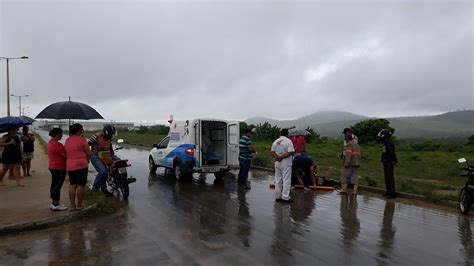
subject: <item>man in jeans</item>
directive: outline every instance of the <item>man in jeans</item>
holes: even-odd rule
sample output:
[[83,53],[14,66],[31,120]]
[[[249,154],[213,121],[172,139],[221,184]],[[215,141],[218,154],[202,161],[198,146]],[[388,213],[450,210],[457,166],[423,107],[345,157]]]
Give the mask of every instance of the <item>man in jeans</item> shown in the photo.
[[238,184],[240,188],[246,189],[250,189],[247,183],[248,175],[250,168],[252,156],[252,153],[255,153],[255,149],[253,148],[252,143],[250,139],[253,133],[251,129],[245,129],[241,138],[239,142],[239,164],[240,168],[238,176]]
[[115,126],[110,125],[104,125],[103,130],[90,137],[88,143],[91,148],[92,154],[91,161],[93,165],[97,172],[97,175],[94,181],[93,186],[93,191],[102,191],[105,195],[109,197],[114,195],[112,193],[108,192],[106,183],[107,177],[107,167],[112,163],[112,159],[114,155],[111,141],[113,136],[116,132]]

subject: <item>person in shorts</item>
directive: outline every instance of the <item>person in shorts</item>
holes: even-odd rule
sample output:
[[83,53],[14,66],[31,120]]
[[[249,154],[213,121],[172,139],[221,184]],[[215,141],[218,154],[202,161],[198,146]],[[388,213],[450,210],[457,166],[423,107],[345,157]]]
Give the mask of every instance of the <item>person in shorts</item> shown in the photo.
[[27,126],[23,126],[23,135],[21,138],[21,140],[23,144],[23,163],[22,165],[24,176],[31,176],[30,172],[31,166],[31,162],[34,157],[34,147],[35,137],[31,132],[30,134],[29,129]]
[[341,179],[341,190],[339,191],[342,195],[347,193],[348,184],[353,184],[352,194],[356,196],[358,189],[358,173],[360,166],[361,157],[361,153],[360,148],[356,139],[354,139],[351,132],[347,132],[345,135],[345,140],[347,144],[344,149],[343,156],[343,165]]
[[71,211],[83,209],[83,202],[85,191],[85,187],[87,183],[88,169],[89,161],[91,157],[91,152],[86,138],[83,137],[83,126],[77,123],[70,126],[69,132],[70,136],[66,141],[64,146],[66,151],[67,160],[66,161],[66,169],[68,173],[70,182],[69,191],[70,207]]
[[14,179],[16,179],[17,186],[24,186],[20,179],[20,171],[22,160],[22,144],[20,139],[17,135],[18,127],[13,127],[8,129],[8,133],[4,135],[0,139],[0,144],[3,148],[2,157],[2,162],[3,166],[0,172],[0,186],[4,186],[3,179],[4,175],[9,171],[13,173]]

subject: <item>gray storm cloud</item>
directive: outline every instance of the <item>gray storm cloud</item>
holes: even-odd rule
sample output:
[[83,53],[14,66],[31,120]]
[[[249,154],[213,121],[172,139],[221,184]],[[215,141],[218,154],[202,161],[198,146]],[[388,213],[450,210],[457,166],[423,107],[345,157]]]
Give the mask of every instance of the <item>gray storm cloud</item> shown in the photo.
[[[216,2],[83,2],[71,1],[64,3],[43,1],[29,2],[4,1],[0,5],[0,56],[29,55],[31,60],[11,62],[11,92],[31,94],[25,101],[33,116],[51,102],[72,98],[93,105],[109,120],[164,121],[171,112],[177,118],[200,117],[219,117],[231,119],[244,119],[254,116],[265,116],[284,119],[298,117],[320,110],[343,110],[371,116],[384,116],[426,114],[461,109],[474,109],[473,80],[473,4],[469,1],[368,2],[353,4],[345,2],[284,3]],[[0,100],[5,103],[5,67],[3,61]]]

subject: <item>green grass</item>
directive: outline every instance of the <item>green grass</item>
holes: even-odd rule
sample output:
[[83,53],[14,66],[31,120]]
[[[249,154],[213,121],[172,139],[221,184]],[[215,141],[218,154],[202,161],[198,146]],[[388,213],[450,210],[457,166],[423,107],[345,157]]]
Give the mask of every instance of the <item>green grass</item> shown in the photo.
[[[458,158],[465,157],[469,162],[474,162],[474,149],[469,147],[456,151],[413,151],[410,145],[402,142],[397,145],[397,155],[399,159],[399,163],[395,170],[396,184],[398,191],[416,194],[426,196],[434,201],[445,200],[456,200],[460,189],[464,183],[466,179],[460,176],[462,172],[461,167],[457,162]],[[307,144],[307,149],[310,154],[315,160],[318,166],[318,171],[320,175],[329,177],[335,179],[339,179],[340,175],[341,163],[340,155],[342,150],[342,141],[328,140],[323,143],[313,144]],[[384,181],[382,165],[380,161],[381,149],[380,144],[372,143],[373,144],[361,145],[362,157],[362,165],[359,173],[361,178],[360,180],[361,184],[376,187],[384,188],[385,184]],[[258,157],[252,162],[255,165],[273,168],[273,163],[270,153],[271,142],[253,142],[258,152]]]
[[102,216],[114,213],[118,210],[118,204],[113,197],[109,198],[105,197],[102,193],[94,192],[88,188],[86,188],[85,200],[91,205],[96,205],[92,209],[88,210],[86,214],[87,217],[95,217]]

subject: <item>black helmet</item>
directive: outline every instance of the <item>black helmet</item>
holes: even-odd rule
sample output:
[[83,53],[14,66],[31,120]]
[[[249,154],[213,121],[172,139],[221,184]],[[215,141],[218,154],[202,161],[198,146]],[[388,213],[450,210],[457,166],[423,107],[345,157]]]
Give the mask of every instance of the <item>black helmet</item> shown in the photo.
[[104,125],[103,130],[104,138],[108,139],[108,140],[112,139],[113,135],[115,135],[116,131],[115,127],[112,125],[106,124],[108,125]]
[[389,130],[387,129],[383,129],[378,133],[377,137],[383,139],[385,139],[391,136],[392,134],[393,133]]

